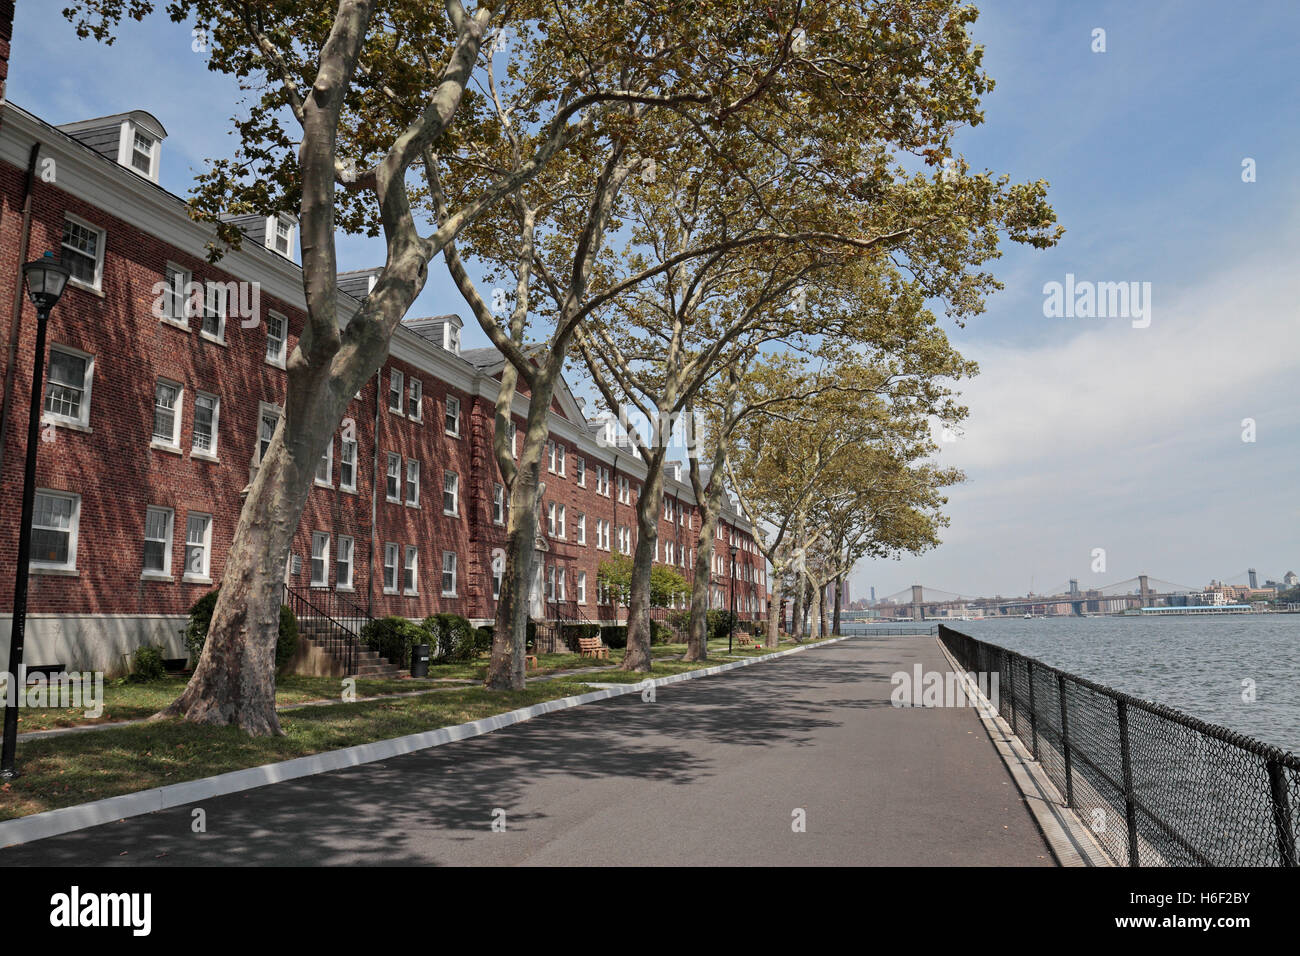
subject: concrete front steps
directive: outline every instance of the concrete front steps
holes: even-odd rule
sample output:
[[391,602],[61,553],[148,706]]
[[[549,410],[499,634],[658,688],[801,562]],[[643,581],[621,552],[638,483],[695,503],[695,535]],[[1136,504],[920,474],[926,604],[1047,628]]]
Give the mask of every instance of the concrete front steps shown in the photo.
[[346,673],[344,649],[333,647],[326,637],[334,631],[330,622],[304,618],[299,621],[299,649],[289,669],[295,673],[313,676],[384,678],[396,678],[402,676],[404,672],[374,651],[364,648],[357,636],[356,667],[352,674]]

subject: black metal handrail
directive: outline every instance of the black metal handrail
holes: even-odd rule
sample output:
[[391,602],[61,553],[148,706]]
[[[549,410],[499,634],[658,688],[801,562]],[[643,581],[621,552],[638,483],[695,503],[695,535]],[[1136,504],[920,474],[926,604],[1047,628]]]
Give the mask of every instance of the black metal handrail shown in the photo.
[[1293,809],[1300,796],[1300,757],[1251,737],[1116,690],[940,625],[939,638],[963,669],[998,679],[996,707],[1064,795],[1067,805],[1077,808],[1110,855],[1131,865],[1239,865],[1296,866],[1297,829]]
[[[335,592],[324,588],[304,592],[284,584],[284,601],[288,604],[300,623],[305,619],[313,622],[312,640],[322,645],[327,652],[342,662],[347,676],[356,673],[359,658],[360,630],[371,618],[363,609]],[[362,625],[354,629],[343,622],[350,619],[363,621]],[[324,635],[318,628],[324,624]]]

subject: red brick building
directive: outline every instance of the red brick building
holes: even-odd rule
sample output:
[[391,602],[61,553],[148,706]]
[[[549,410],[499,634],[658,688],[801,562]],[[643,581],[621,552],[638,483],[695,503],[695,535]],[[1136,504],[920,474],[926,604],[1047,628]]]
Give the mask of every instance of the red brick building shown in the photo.
[[[184,656],[179,635],[189,605],[219,582],[247,488],[287,387],[284,363],[304,325],[304,303],[293,217],[244,218],[244,246],[211,266],[203,256],[211,229],[189,220],[184,202],[157,184],[165,126],[144,110],[55,127],[8,102],[0,110],[0,352],[4,360],[0,423],[0,663],[7,656],[36,324],[35,311],[22,291],[21,264],[51,251],[72,267],[74,277],[50,318],[29,604],[26,662],[117,671],[141,642],[163,643],[174,657]],[[493,415],[502,357],[492,349],[461,351],[458,317],[408,319],[393,337],[389,360],[354,400],[319,469],[286,569],[286,583],[297,590],[328,589],[374,617],[397,613],[412,619],[447,610],[487,623],[496,609],[493,551],[504,544],[504,503],[492,450]],[[606,420],[589,421],[566,384],[553,402],[533,617],[623,622],[627,612],[599,591],[596,572],[603,557],[635,548],[635,505],[645,470]],[[713,607],[731,606],[729,544],[737,542],[735,606],[747,618],[765,611],[766,571],[744,521],[729,508],[715,549]],[[699,519],[689,483],[670,473],[659,531],[661,562],[678,566],[688,579]],[[370,272],[339,275],[339,312],[346,323],[369,290]],[[526,397],[516,398],[517,426],[524,425]]]

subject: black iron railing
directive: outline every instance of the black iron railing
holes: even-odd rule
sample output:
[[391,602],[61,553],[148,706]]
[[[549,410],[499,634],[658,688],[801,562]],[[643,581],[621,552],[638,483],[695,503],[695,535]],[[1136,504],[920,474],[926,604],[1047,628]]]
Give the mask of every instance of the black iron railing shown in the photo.
[[355,674],[358,664],[362,629],[371,619],[367,611],[336,592],[325,588],[305,590],[293,588],[286,584],[284,588],[284,601],[291,609],[298,620],[300,630],[305,630],[308,636],[343,664],[346,674]]
[[1245,735],[1200,720],[1163,705],[1139,699],[940,625],[938,637],[963,669],[998,680],[997,709],[1114,860],[1126,865],[1255,866],[1296,866],[1297,802],[1300,798],[1300,757]]

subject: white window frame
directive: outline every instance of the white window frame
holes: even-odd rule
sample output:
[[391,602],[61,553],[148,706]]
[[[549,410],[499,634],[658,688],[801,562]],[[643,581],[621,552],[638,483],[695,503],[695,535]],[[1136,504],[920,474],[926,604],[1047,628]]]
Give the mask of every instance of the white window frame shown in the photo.
[[[398,575],[400,570],[399,565],[401,553],[398,543],[386,542],[384,546],[384,559],[381,582],[383,594],[395,594],[399,593],[398,589],[399,581]],[[392,586],[388,583],[391,568]]]
[[190,330],[190,323],[194,310],[191,296],[193,277],[192,271],[176,262],[166,261],[164,268],[164,279],[166,303],[161,321],[186,331]]
[[561,539],[567,539],[567,506],[560,503],[558,511],[558,537]]
[[[267,310],[267,341],[268,347],[272,341],[278,341],[279,345],[277,352],[273,354],[268,350],[265,355],[264,359],[266,363],[282,370],[286,367],[287,346],[289,325],[287,316],[273,310]],[[277,338],[271,335],[272,319],[278,320],[282,334]]]
[[[296,229],[296,224],[293,219],[282,214],[267,217],[265,246],[272,251],[293,261],[293,251]],[[279,228],[282,223],[287,229],[287,235],[285,239],[286,246],[283,250],[279,248]]]
[[[405,405],[404,374],[400,369],[390,368],[388,396],[388,412],[401,417],[405,417]],[[393,405],[395,396],[397,405]]]
[[494,524],[499,525],[505,525],[505,499],[504,486],[499,483],[494,483],[493,490],[493,514],[492,519]]
[[[331,435],[328,442],[327,447],[318,462],[318,466],[314,478],[314,485],[324,487],[333,487],[333,436]],[[321,468],[324,464],[325,472],[323,479],[321,475]]]
[[[393,503],[402,503],[402,482],[403,458],[394,452],[387,453],[385,477],[385,491],[386,501]],[[389,480],[395,480],[392,491],[389,487]]]
[[[182,580],[191,583],[211,583],[210,571],[211,567],[211,544],[213,520],[212,514],[192,511],[186,514],[187,520],[185,550],[185,562]],[[189,522],[195,518],[205,519],[204,524],[203,540],[201,544],[203,558],[201,571],[190,571],[190,549]]]
[[576,575],[576,602],[580,605],[586,605],[586,583],[587,575],[585,570],[579,570]]
[[[418,596],[418,547],[410,545],[404,547],[404,557],[402,569],[402,591],[405,596]],[[407,587],[408,574],[410,581],[410,587]]]
[[556,536],[557,530],[557,504],[551,501],[547,506],[547,534],[552,537]]
[[[220,413],[220,397],[214,394],[200,391],[196,391],[192,415],[193,419],[191,449],[191,456],[214,461],[218,461],[218,444]],[[209,448],[200,448],[197,442],[198,428],[197,413],[200,407],[200,399],[212,399],[211,443]]]
[[[340,490],[356,493],[357,489],[358,459],[358,442],[354,439],[350,439],[340,436]],[[350,465],[351,469],[351,481],[344,483],[345,468]],[[351,448],[351,462],[348,461],[347,452]]]
[[183,384],[166,378],[155,379],[154,427],[156,427],[158,408],[158,389],[160,385],[173,386],[176,390],[176,396],[175,403],[172,409],[172,437],[168,440],[160,439],[151,428],[151,436],[150,447],[162,450],[177,452],[181,451],[180,441],[182,430],[182,421],[185,389]]
[[34,508],[32,530],[50,530],[68,534],[68,558],[62,563],[44,560],[35,557],[34,549],[29,554],[29,571],[36,573],[42,572],[75,574],[79,537],[79,523],[81,496],[77,494],[53,489],[38,488],[35,493],[37,497],[44,496],[64,499],[71,502],[68,529],[54,528],[39,525],[35,522],[40,509]]
[[[199,332],[201,337],[218,344],[225,345],[225,332],[228,313],[228,287],[223,283],[208,281],[205,286],[203,305],[200,316]],[[210,313],[215,314],[217,319],[217,330],[215,334],[208,332],[203,328]]]
[[[330,541],[331,535],[327,532],[312,532],[309,577],[309,588],[329,588]],[[321,573],[319,579],[317,575],[317,561],[320,562]],[[320,556],[317,555],[318,544],[320,548]]]
[[[460,423],[461,407],[459,397],[447,395],[444,401],[444,426],[445,434],[457,438],[461,437]],[[447,427],[450,421],[452,427]]]
[[[162,569],[151,569],[145,566],[145,556],[142,552],[142,580],[173,580],[171,561],[172,544],[174,531],[174,510],[166,507],[149,505],[146,509],[146,519],[143,540],[147,548],[149,542],[160,542],[163,546]],[[165,531],[162,538],[149,538],[149,520],[153,512],[165,516]]]
[[585,477],[586,473],[585,466],[585,458],[581,456],[575,456],[575,474],[576,484],[580,487],[586,487]]
[[[459,516],[459,475],[447,469],[444,473],[443,498],[443,514],[450,516]],[[451,508],[449,509],[447,503],[447,497],[450,493],[451,497]],[[448,488],[449,478],[452,486]]]
[[[355,542],[351,536],[339,535],[337,541],[335,566],[336,570],[336,590],[349,591],[354,590],[355,558]],[[346,579],[343,574],[345,568],[347,572]]]
[[548,460],[548,464],[547,469],[550,474],[556,474],[556,443],[549,438],[546,443],[546,453]]
[[[72,275],[68,279],[69,284],[98,293],[102,292],[104,253],[107,231],[75,215],[64,211],[64,222],[70,222],[88,231],[97,235],[95,258],[94,282],[87,282]],[[60,257],[64,257],[67,250],[79,256],[89,258],[88,254],[74,246],[69,248],[64,242],[61,230],[60,237]]]
[[558,458],[558,474],[561,478],[566,476],[566,446],[558,443],[556,447]]
[[263,460],[264,454],[262,447],[262,427],[268,413],[274,414],[277,423],[272,429],[271,436],[267,438],[268,447],[276,427],[277,429],[283,412],[279,406],[264,402],[260,402],[257,420],[257,429],[255,437],[255,467],[259,467]]
[[491,592],[493,600],[499,600],[500,598],[504,574],[504,570],[505,560],[503,552],[497,552],[490,562]]
[[406,489],[404,500],[405,504],[410,507],[419,507],[420,483],[420,462],[415,459],[406,459],[405,467]]
[[518,428],[515,422],[511,419],[509,426],[509,439],[511,447],[511,452],[512,458],[518,459],[517,436]]
[[575,516],[576,538],[576,544],[584,546],[587,544],[586,537],[586,513],[578,512]]
[[[405,410],[408,418],[415,422],[423,422],[423,393],[421,380],[410,377],[407,381],[407,405]],[[414,411],[411,410],[414,405]]]
[[[94,356],[71,347],[63,345],[51,345],[47,362],[45,391],[42,400],[42,423],[89,430],[91,397],[94,367]],[[50,411],[44,406],[49,397],[51,381],[50,374],[53,356],[56,351],[84,360],[86,364],[81,390],[81,399],[78,418]]]
[[[445,598],[457,598],[457,556],[455,552],[443,551],[443,558],[441,584],[441,596]],[[450,574],[450,589],[448,589],[448,574]],[[448,566],[448,558],[450,558],[450,570]]]

